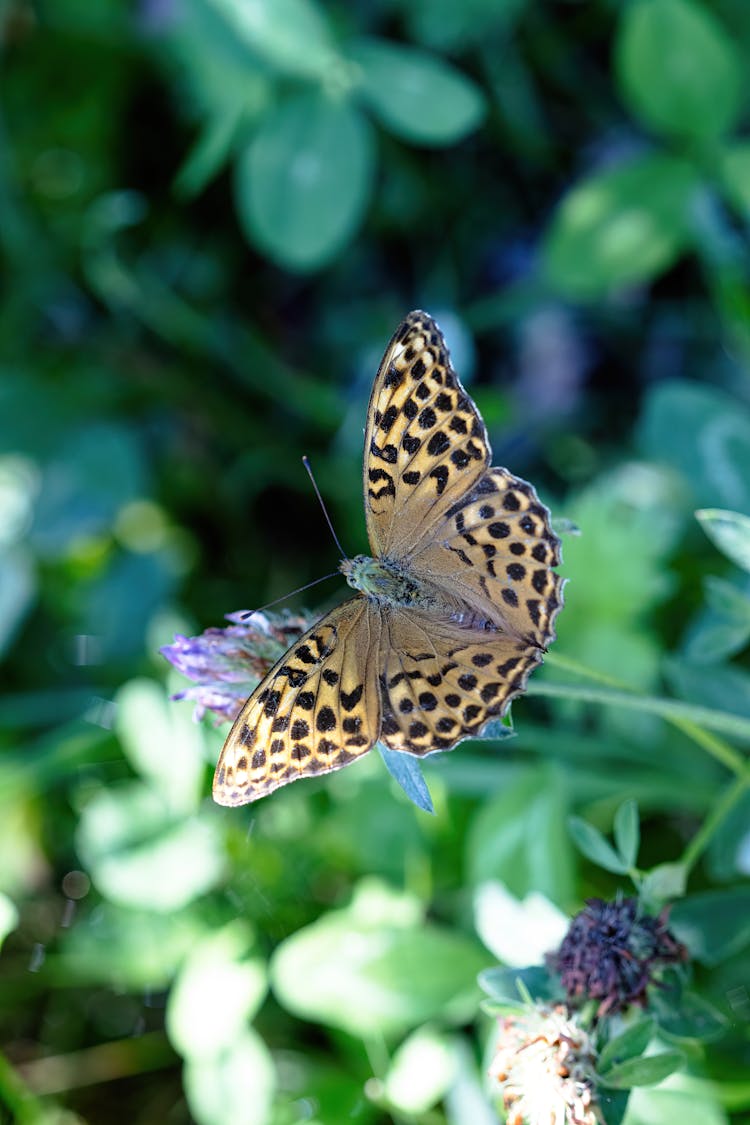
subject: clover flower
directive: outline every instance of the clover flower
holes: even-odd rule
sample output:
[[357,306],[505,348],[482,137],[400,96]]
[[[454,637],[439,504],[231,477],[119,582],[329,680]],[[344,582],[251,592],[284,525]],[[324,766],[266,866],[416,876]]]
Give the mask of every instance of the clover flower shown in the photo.
[[174,700],[189,699],[195,702],[194,719],[199,722],[207,710],[213,712],[218,721],[233,721],[247,698],[258,683],[295,640],[313,624],[314,617],[303,614],[256,612],[247,617],[243,610],[226,615],[232,625],[223,628],[213,627],[194,637],[188,637],[178,634],[172,644],[163,646],[159,651],[184,675],[195,684],[172,696]]
[[655,981],[660,968],[686,960],[687,951],[667,928],[665,910],[658,918],[644,913],[637,899],[625,898],[609,903],[594,898],[587,901],[586,908],[573,918],[567,934],[557,952],[549,957],[550,966],[559,973],[569,1000],[576,998],[600,1000],[597,1012],[598,1017],[624,1011],[631,1004],[645,1005],[648,987]]
[[507,1117],[507,1125],[600,1125],[603,1121],[597,1104],[595,1084],[595,1052],[588,1033],[578,1022],[578,1017],[563,1004],[529,1004],[519,1011],[499,1019],[499,1036],[489,1074],[500,1083]]

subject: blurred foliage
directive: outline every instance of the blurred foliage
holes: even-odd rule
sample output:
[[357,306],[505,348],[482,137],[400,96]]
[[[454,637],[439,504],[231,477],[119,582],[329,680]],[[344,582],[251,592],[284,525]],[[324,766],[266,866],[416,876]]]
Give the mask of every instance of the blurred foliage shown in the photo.
[[[637,0],[539,5],[525,0],[381,0],[365,5],[316,0],[2,0],[3,95],[0,122],[0,654],[4,662],[0,711],[0,1119],[28,1123],[197,1121],[202,1125],[380,1122],[473,1125],[499,1120],[483,1073],[494,1030],[479,1008],[478,970],[526,964],[559,942],[561,919],[589,896],[613,897],[630,869],[603,837],[626,798],[641,808],[641,885],[659,903],[675,897],[674,927],[693,955],[695,996],[720,1014],[720,1034],[689,1040],[683,1072],[631,1095],[627,1124],[743,1121],[750,1113],[749,913],[750,571],[750,150],[746,130],[750,7],[742,0]],[[219,810],[206,794],[223,732],[194,726],[157,646],[289,592],[336,565],[300,456],[308,452],[346,550],[364,549],[360,470],[362,424],[372,378],[387,337],[411,307],[425,307],[439,319],[491,433],[496,462],[532,479],[555,512],[581,531],[565,537],[566,607],[548,664],[515,707],[515,738],[465,745],[427,765],[435,816],[413,809],[376,756],[319,782],[301,782],[246,810]],[[614,826],[620,854],[634,843],[622,815]]]

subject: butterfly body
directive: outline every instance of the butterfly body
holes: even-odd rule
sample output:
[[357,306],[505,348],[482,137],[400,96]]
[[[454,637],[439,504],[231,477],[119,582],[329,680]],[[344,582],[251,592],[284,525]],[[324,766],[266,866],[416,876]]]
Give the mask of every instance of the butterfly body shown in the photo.
[[345,576],[349,585],[383,604],[398,607],[416,607],[440,611],[442,605],[438,588],[419,576],[410,574],[405,566],[397,561],[387,558],[372,558],[360,555],[350,560],[341,560],[340,569]]
[[457,745],[464,738],[479,735],[488,720],[505,712],[554,637],[554,621],[562,605],[562,581],[552,568],[560,561],[559,543],[532,486],[492,463],[484,422],[454,372],[440,329],[428,313],[410,312],[394,334],[376,377],[368,409],[364,466],[365,513],[372,555],[343,560],[339,567],[357,595],[332,610],[290,649],[252,693],[229,733],[214,776],[214,799],[227,806],[247,803],[299,777],[332,771],[367,752],[379,740],[391,749],[422,756]]

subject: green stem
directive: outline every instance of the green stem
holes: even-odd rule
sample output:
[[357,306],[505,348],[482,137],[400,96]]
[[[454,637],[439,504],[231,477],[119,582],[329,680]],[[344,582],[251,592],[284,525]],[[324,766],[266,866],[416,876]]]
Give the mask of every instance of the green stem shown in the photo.
[[[699,725],[731,735],[744,742],[750,743],[750,720],[723,712],[658,697],[639,695],[626,691],[610,689],[588,688],[575,685],[562,685],[544,682],[529,685],[527,695],[565,699],[616,706],[658,715],[671,722]],[[722,752],[722,761],[736,774],[744,773],[745,762],[742,756],[727,745]]]
[[722,731],[744,741],[750,740],[750,722],[744,718],[672,700],[639,695],[612,677],[589,668],[562,654],[548,654],[545,663],[605,686],[601,688],[591,689],[574,685],[568,686],[543,683],[531,685],[529,693],[621,706],[659,715],[679,730],[721,764],[735,774],[735,778],[685,849],[681,861],[687,871],[691,870],[724,820],[750,787],[750,763],[732,747],[712,733],[710,729]]

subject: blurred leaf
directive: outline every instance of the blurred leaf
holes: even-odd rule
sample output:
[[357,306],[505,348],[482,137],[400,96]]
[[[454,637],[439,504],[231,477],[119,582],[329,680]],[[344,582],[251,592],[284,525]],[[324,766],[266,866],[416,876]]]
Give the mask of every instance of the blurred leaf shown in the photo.
[[364,97],[383,124],[397,135],[414,144],[441,146],[456,143],[478,127],[485,113],[483,94],[465,75],[437,57],[414,48],[382,40],[371,39],[352,44],[350,55],[362,70],[361,90]]
[[559,774],[553,769],[529,768],[482,805],[472,821],[466,841],[466,860],[468,877],[473,885],[494,879],[505,885],[511,893],[522,898],[532,890],[556,902],[569,899],[573,884],[573,859],[565,827],[568,797]]
[[653,1018],[645,1017],[630,1025],[619,1034],[608,1040],[599,1055],[597,1062],[597,1073],[606,1078],[608,1071],[625,1061],[641,1055],[646,1049],[653,1035],[655,1027],[655,1022]]
[[429,790],[423,776],[420,760],[404,753],[389,750],[384,746],[378,743],[378,750],[388,771],[400,786],[412,802],[421,810],[431,814],[435,812]]
[[615,814],[613,825],[613,831],[616,847],[620,855],[629,868],[633,868],[636,864],[640,841],[640,835],[639,814],[637,802],[629,799],[619,806]]
[[58,447],[51,450],[49,462],[45,465],[31,532],[31,542],[41,555],[56,557],[66,552],[75,537],[86,537],[109,532],[119,509],[125,504],[143,494],[146,489],[146,475],[135,435],[124,426],[94,422],[71,429]]
[[328,262],[357,229],[370,193],[372,174],[372,143],[368,122],[348,103],[312,93],[302,93],[281,102],[266,118],[238,161],[235,185],[239,216],[248,237],[284,267],[301,270],[315,269]]
[[734,715],[750,717],[750,674],[742,668],[725,663],[712,665],[710,677],[706,675],[706,667],[701,664],[691,664],[687,661],[669,657],[664,659],[663,670],[674,693],[685,700]]
[[175,181],[175,189],[178,195],[184,198],[189,198],[199,193],[227,162],[240,125],[240,113],[236,111],[215,116],[209,120],[178,172]]
[[170,705],[162,686],[151,680],[141,678],[130,681],[119,690],[115,699],[116,709],[115,731],[133,768],[159,792],[168,808],[188,812],[195,810],[200,798],[205,770],[204,739],[202,728],[193,722],[186,710]]
[[188,1058],[184,1070],[184,1086],[192,1118],[200,1125],[268,1125],[271,1119],[271,1106],[276,1083],[275,1070],[271,1056],[264,1042],[252,1028],[245,1028],[225,1050],[217,1054]]
[[695,512],[696,517],[706,533],[723,554],[743,569],[750,572],[750,517],[737,512],[717,509],[703,509]]
[[739,141],[734,143],[726,145],[720,156],[719,170],[723,186],[730,203],[740,211],[747,218],[750,213],[750,141]]
[[418,1029],[403,1041],[394,1054],[385,1078],[385,1094],[390,1104],[405,1114],[421,1115],[427,1113],[443,1096],[453,1081],[455,1066],[455,1055],[450,1040],[434,1028],[423,1027]]
[[661,863],[646,873],[640,887],[639,896],[645,905],[653,912],[660,910],[664,904],[684,895],[688,876],[688,872],[684,864],[678,863]]
[[704,580],[703,585],[708,605],[717,612],[729,618],[735,618],[750,625],[750,597],[731,583],[709,574]]
[[625,1125],[698,1125],[728,1125],[728,1117],[721,1103],[721,1095],[714,1082],[678,1071],[663,1086],[637,1088],[631,1092]]
[[681,473],[694,503],[731,508],[739,512],[750,511],[750,410],[739,400],[717,388],[680,380],[665,380],[652,387],[647,396],[638,431],[639,443],[646,457],[671,465]]
[[553,286],[568,298],[583,300],[595,300],[621,288],[647,282],[668,268],[690,245],[692,201],[698,188],[697,172],[688,162],[662,153],[641,156],[617,167],[593,174],[574,187],[561,202],[546,233],[543,250],[546,275]]
[[699,141],[719,136],[734,126],[741,106],[741,61],[734,44],[721,25],[704,5],[688,0],[635,0],[624,8],[616,48],[616,64],[621,90],[632,111],[658,133]]
[[12,900],[5,893],[0,892],[0,947],[8,935],[17,927],[19,920],[18,910]]
[[599,830],[580,818],[573,816],[567,820],[571,836],[581,853],[598,866],[617,874],[627,874],[630,866],[623,861]]
[[36,579],[35,570],[30,553],[21,548],[0,551],[0,658],[4,655],[25,617],[31,608],[36,592]]
[[522,901],[517,900],[501,883],[491,881],[480,884],[474,897],[474,911],[475,927],[484,944],[496,957],[507,965],[526,966],[543,961],[545,955],[561,943],[568,926],[568,918],[543,895],[535,891],[529,892]]
[[495,42],[499,36],[511,30],[526,5],[526,0],[465,0],[459,5],[453,0],[401,0],[400,4],[413,38],[423,44],[437,50],[452,53],[469,44],[483,44],[490,35]]
[[519,1006],[524,1003],[523,993],[519,989],[519,983],[535,1001],[547,1002],[558,998],[560,989],[559,981],[542,965],[534,965],[524,968],[510,968],[498,967],[485,970],[479,974],[479,986],[487,993],[490,1000],[503,1004]]
[[711,664],[730,657],[744,648],[750,639],[750,597],[731,583],[709,575],[703,581],[707,605],[690,626],[684,646],[684,652],[687,659],[693,663]]
[[728,1031],[728,1019],[706,999],[693,992],[672,990],[660,988],[651,990],[649,997],[649,1006],[657,1021],[661,1031],[670,1036],[681,1040],[699,1042],[711,1042],[723,1036]]
[[273,67],[287,74],[304,77],[320,77],[326,74],[334,61],[334,46],[321,6],[310,0],[218,0],[206,1],[224,16],[234,32]]
[[206,927],[194,911],[158,913],[115,905],[105,901],[87,913],[79,916],[75,925],[65,932],[61,955],[47,958],[46,968],[67,989],[72,983],[91,986],[106,985],[116,982],[118,987],[140,990],[163,990],[169,985],[179,965],[190,951],[204,936]]
[[706,856],[706,864],[714,881],[721,883],[729,883],[740,877],[747,877],[750,873],[750,789],[746,789],[718,825],[711,838]]
[[179,909],[214,886],[222,872],[224,860],[214,823],[207,820],[175,814],[159,795],[140,783],[132,782],[101,791],[86,804],[79,823],[77,846],[92,879],[102,893],[117,903],[167,912]]
[[271,982],[279,1003],[298,1016],[341,1028],[356,1036],[393,1035],[435,1018],[451,1023],[469,1019],[478,999],[475,981],[478,971],[486,965],[486,955],[461,934],[430,924],[415,926],[373,922],[369,925],[351,909],[332,911],[292,935],[278,947],[271,963]]
[[192,949],[181,969],[169,997],[166,1019],[167,1032],[175,1049],[188,1058],[199,1059],[218,1055],[231,1048],[258,1010],[266,992],[266,976],[263,963],[259,958],[247,959],[250,934],[244,923],[234,922],[205,938]]
[[715,966],[746,947],[750,942],[750,887],[740,885],[732,889],[709,890],[693,894],[675,904],[670,913],[670,927],[678,938],[687,946],[692,956],[708,966]]
[[607,1086],[622,1089],[628,1089],[635,1086],[648,1086],[658,1084],[683,1065],[686,1057],[680,1050],[668,1049],[658,1053],[628,1060],[609,1068],[603,1080]]

